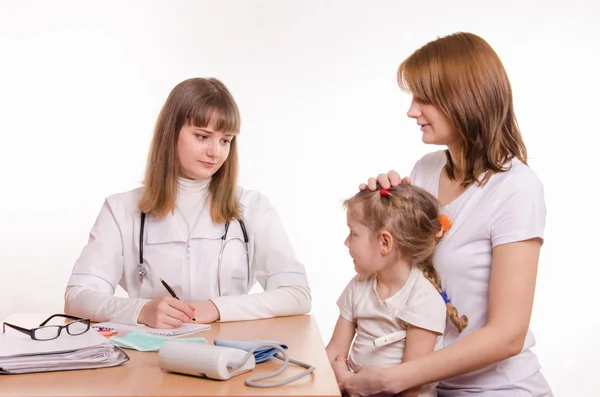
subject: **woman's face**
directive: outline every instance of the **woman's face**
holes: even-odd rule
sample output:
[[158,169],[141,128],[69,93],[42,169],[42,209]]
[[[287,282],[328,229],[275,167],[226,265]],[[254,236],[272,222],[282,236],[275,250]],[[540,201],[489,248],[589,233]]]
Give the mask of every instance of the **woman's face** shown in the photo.
[[458,143],[459,136],[451,121],[436,105],[423,103],[413,96],[410,108],[407,113],[408,117],[416,119],[422,133],[422,141],[427,144],[452,146],[453,144]]
[[216,131],[209,125],[208,127],[197,127],[190,124],[186,124],[181,128],[178,139],[177,146],[178,153],[181,171],[184,178],[199,180],[209,179],[217,172],[226,160],[229,154],[231,141],[234,139],[235,134]]

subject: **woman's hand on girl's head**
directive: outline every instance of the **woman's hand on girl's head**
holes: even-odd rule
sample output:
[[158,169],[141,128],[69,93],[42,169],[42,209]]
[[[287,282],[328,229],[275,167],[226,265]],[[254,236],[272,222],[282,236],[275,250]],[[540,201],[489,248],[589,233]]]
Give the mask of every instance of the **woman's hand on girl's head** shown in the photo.
[[144,305],[138,316],[138,323],[142,323],[154,328],[177,328],[183,323],[190,323],[194,317],[195,308],[188,303],[169,296],[163,296],[152,300]]
[[398,172],[392,170],[385,174],[380,174],[375,178],[369,178],[367,184],[362,183],[359,187],[360,190],[364,190],[367,188],[372,191],[376,190],[378,184],[383,188],[388,189],[388,188],[400,185],[402,183],[407,184],[411,184],[410,178],[408,177],[401,178]]

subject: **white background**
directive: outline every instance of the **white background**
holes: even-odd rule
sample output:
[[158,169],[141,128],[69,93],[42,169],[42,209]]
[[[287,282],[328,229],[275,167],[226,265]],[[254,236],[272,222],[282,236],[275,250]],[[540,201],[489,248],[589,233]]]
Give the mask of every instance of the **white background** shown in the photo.
[[240,107],[243,119],[241,136],[241,185],[264,192],[276,206],[308,272],[313,294],[313,310],[325,342],[330,338],[337,315],[336,300],[354,271],[343,241],[346,235],[345,216],[340,204],[368,177],[393,168],[407,175],[418,158],[437,147],[422,145],[416,123],[405,116],[411,98],[399,90],[395,82],[398,63],[428,41],[456,31],[469,31],[483,36],[498,52],[512,81],[517,115],[530,156],[530,164],[545,184],[548,218],[531,326],[537,338],[536,352],[556,396],[589,395],[600,349],[597,287],[599,218],[592,186],[597,184],[598,104],[600,57],[599,5],[594,1],[429,1],[263,1],[158,1],[120,2],[0,1],[0,295],[0,319],[14,312],[61,312],[65,285],[105,196],[140,186],[155,119],[172,86],[189,77],[218,77],[230,88]]

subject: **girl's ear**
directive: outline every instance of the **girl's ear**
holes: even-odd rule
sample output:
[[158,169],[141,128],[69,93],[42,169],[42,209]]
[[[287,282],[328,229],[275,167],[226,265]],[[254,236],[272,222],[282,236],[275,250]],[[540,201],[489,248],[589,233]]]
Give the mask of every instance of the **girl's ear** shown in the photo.
[[379,238],[379,242],[381,254],[385,256],[392,252],[394,241],[390,233],[386,231],[380,233]]

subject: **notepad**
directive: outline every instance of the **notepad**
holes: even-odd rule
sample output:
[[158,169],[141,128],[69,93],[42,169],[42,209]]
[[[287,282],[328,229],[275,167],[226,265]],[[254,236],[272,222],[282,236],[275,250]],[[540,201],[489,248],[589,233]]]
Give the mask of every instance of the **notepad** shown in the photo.
[[130,332],[134,331],[147,333],[155,335],[166,336],[179,336],[192,334],[198,332],[209,330],[211,329],[210,324],[193,324],[183,323],[180,327],[172,329],[162,329],[154,328],[144,325],[132,325],[109,322],[101,322],[103,323],[92,324],[92,327],[96,329],[104,329],[119,332]]
[[112,343],[120,347],[142,351],[159,351],[163,343],[170,340],[178,340],[193,343],[207,344],[206,338],[197,337],[189,338],[180,338],[160,336],[133,331],[122,337],[113,336],[109,339]]

